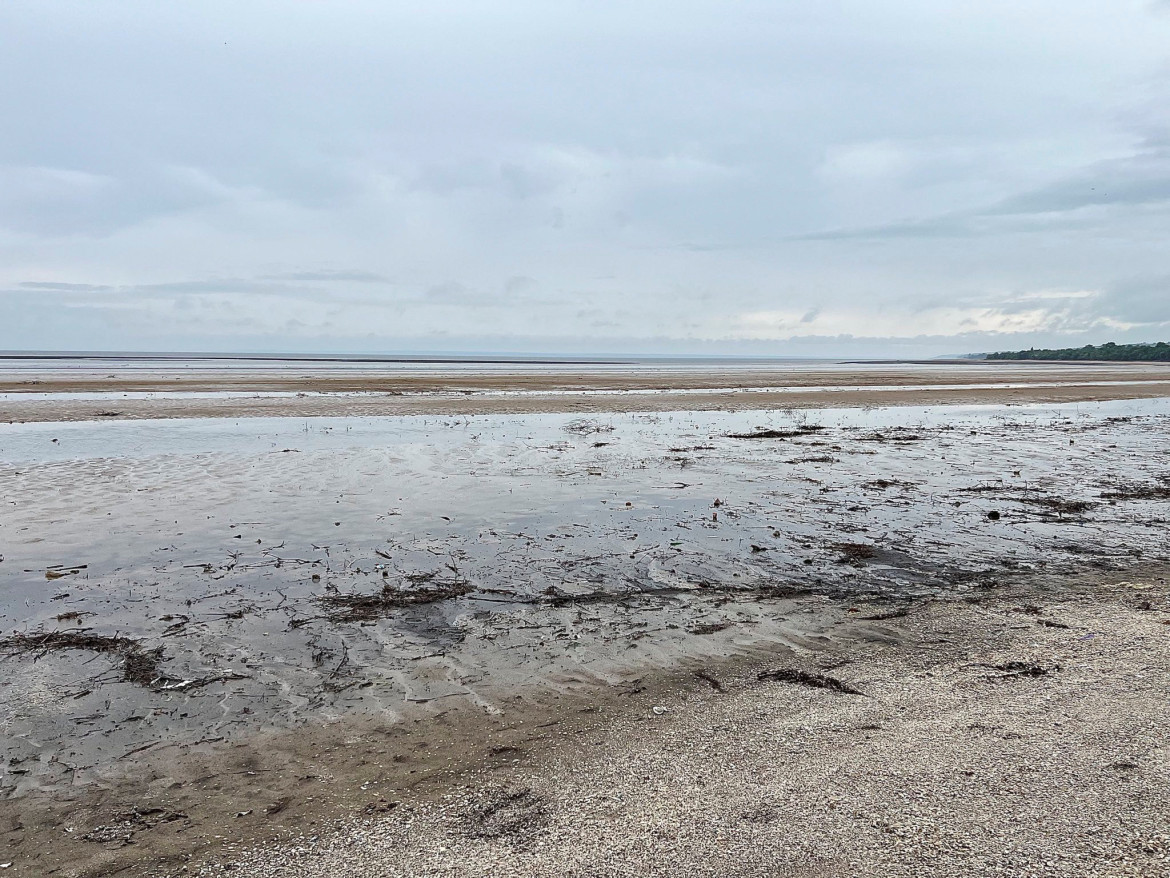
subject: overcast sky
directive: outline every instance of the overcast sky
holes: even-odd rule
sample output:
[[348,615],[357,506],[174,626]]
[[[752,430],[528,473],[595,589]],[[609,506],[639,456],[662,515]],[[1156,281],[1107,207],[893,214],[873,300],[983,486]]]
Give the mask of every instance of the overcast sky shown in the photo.
[[1170,2],[1153,0],[881,0],[386,2],[73,2],[6,0],[0,4],[0,349],[629,352],[806,355],[929,355],[1055,344],[1170,339]]

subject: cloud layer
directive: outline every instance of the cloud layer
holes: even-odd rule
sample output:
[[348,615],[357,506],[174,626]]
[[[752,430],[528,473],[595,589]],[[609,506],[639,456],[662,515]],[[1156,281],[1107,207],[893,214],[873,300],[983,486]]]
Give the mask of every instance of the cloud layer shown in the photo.
[[1149,2],[988,2],[964,8],[916,0],[806,4],[692,2],[619,4],[522,0],[417,5],[375,3],[174,5],[13,0],[0,10],[0,292],[0,349],[597,351],[865,355],[927,355],[1020,346],[1170,338],[1170,14]]

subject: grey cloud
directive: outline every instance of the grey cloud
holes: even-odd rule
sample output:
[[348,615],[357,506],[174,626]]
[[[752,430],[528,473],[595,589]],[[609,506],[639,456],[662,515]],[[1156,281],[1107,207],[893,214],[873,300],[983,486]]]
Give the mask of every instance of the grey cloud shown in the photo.
[[275,283],[234,278],[190,280],[130,285],[121,288],[122,292],[133,294],[171,294],[182,295],[186,294],[249,293],[290,292],[291,288],[287,285]]
[[[871,227],[845,228],[792,236],[792,240],[835,240],[956,238],[1003,234],[1005,222],[1031,221],[1039,225],[1012,227],[1021,233],[1064,227],[1085,221],[1068,215],[1092,207],[1117,209],[1170,206],[1170,147],[1154,149],[1144,149],[1128,158],[1099,163],[1045,186],[1016,194],[986,207]],[[1097,222],[1114,222],[1112,217]]]
[[34,290],[68,292],[100,292],[112,289],[111,287],[103,285],[83,284],[59,282],[22,282],[18,285],[23,289]]
[[1136,206],[1170,202],[1170,149],[1162,148],[1141,153],[1126,159],[1100,163],[1054,184],[1014,196],[989,209],[984,215],[1040,214],[1068,212],[1095,206]]
[[863,227],[833,229],[788,236],[786,241],[842,241],[874,239],[906,239],[967,237],[978,233],[973,222],[975,214],[930,217],[918,220]]
[[231,190],[201,171],[188,168],[149,164],[141,167],[127,167],[112,173],[100,173],[72,168],[10,165],[0,167],[0,228],[52,237],[74,235],[103,235],[156,218],[218,204],[233,197]]
[[1146,324],[1170,325],[1170,275],[1127,279],[1119,283],[1103,295],[1100,299],[1092,304],[1096,312],[1123,322]]

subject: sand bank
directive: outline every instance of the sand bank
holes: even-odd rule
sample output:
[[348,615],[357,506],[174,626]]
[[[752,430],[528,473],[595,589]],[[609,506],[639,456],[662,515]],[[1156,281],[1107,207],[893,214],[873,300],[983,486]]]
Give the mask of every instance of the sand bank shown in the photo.
[[681,371],[663,368],[559,370],[553,367],[523,371],[388,373],[363,368],[252,370],[225,368],[214,371],[184,369],[101,372],[66,370],[34,374],[0,369],[0,419],[15,422],[161,418],[386,416],[681,411],[736,411],[789,408],[1092,401],[1170,396],[1170,368],[1159,364],[976,364],[939,366],[779,366],[774,369],[713,367]]

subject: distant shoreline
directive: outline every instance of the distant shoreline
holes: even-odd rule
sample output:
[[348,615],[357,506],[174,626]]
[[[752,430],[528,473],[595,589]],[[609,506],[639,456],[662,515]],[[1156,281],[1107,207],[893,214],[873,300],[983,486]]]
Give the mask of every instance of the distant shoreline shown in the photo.
[[876,364],[911,365],[982,364],[983,357],[892,358],[884,357],[865,358],[746,355],[655,355],[577,354],[573,355],[498,353],[436,354],[332,354],[217,352],[15,351],[0,351],[0,364],[6,361],[19,361],[176,362],[371,363],[401,364],[410,363],[442,365],[447,364],[586,365],[623,365],[687,363],[736,364],[813,364],[872,365]]
[[63,352],[0,352],[0,362],[7,360],[25,361],[34,360],[63,361],[67,360],[135,362],[216,361],[382,363],[426,363],[441,364],[486,363],[548,365],[583,364],[621,364],[632,360],[608,358],[563,358],[475,355],[462,356],[390,355],[253,354],[164,353]]

